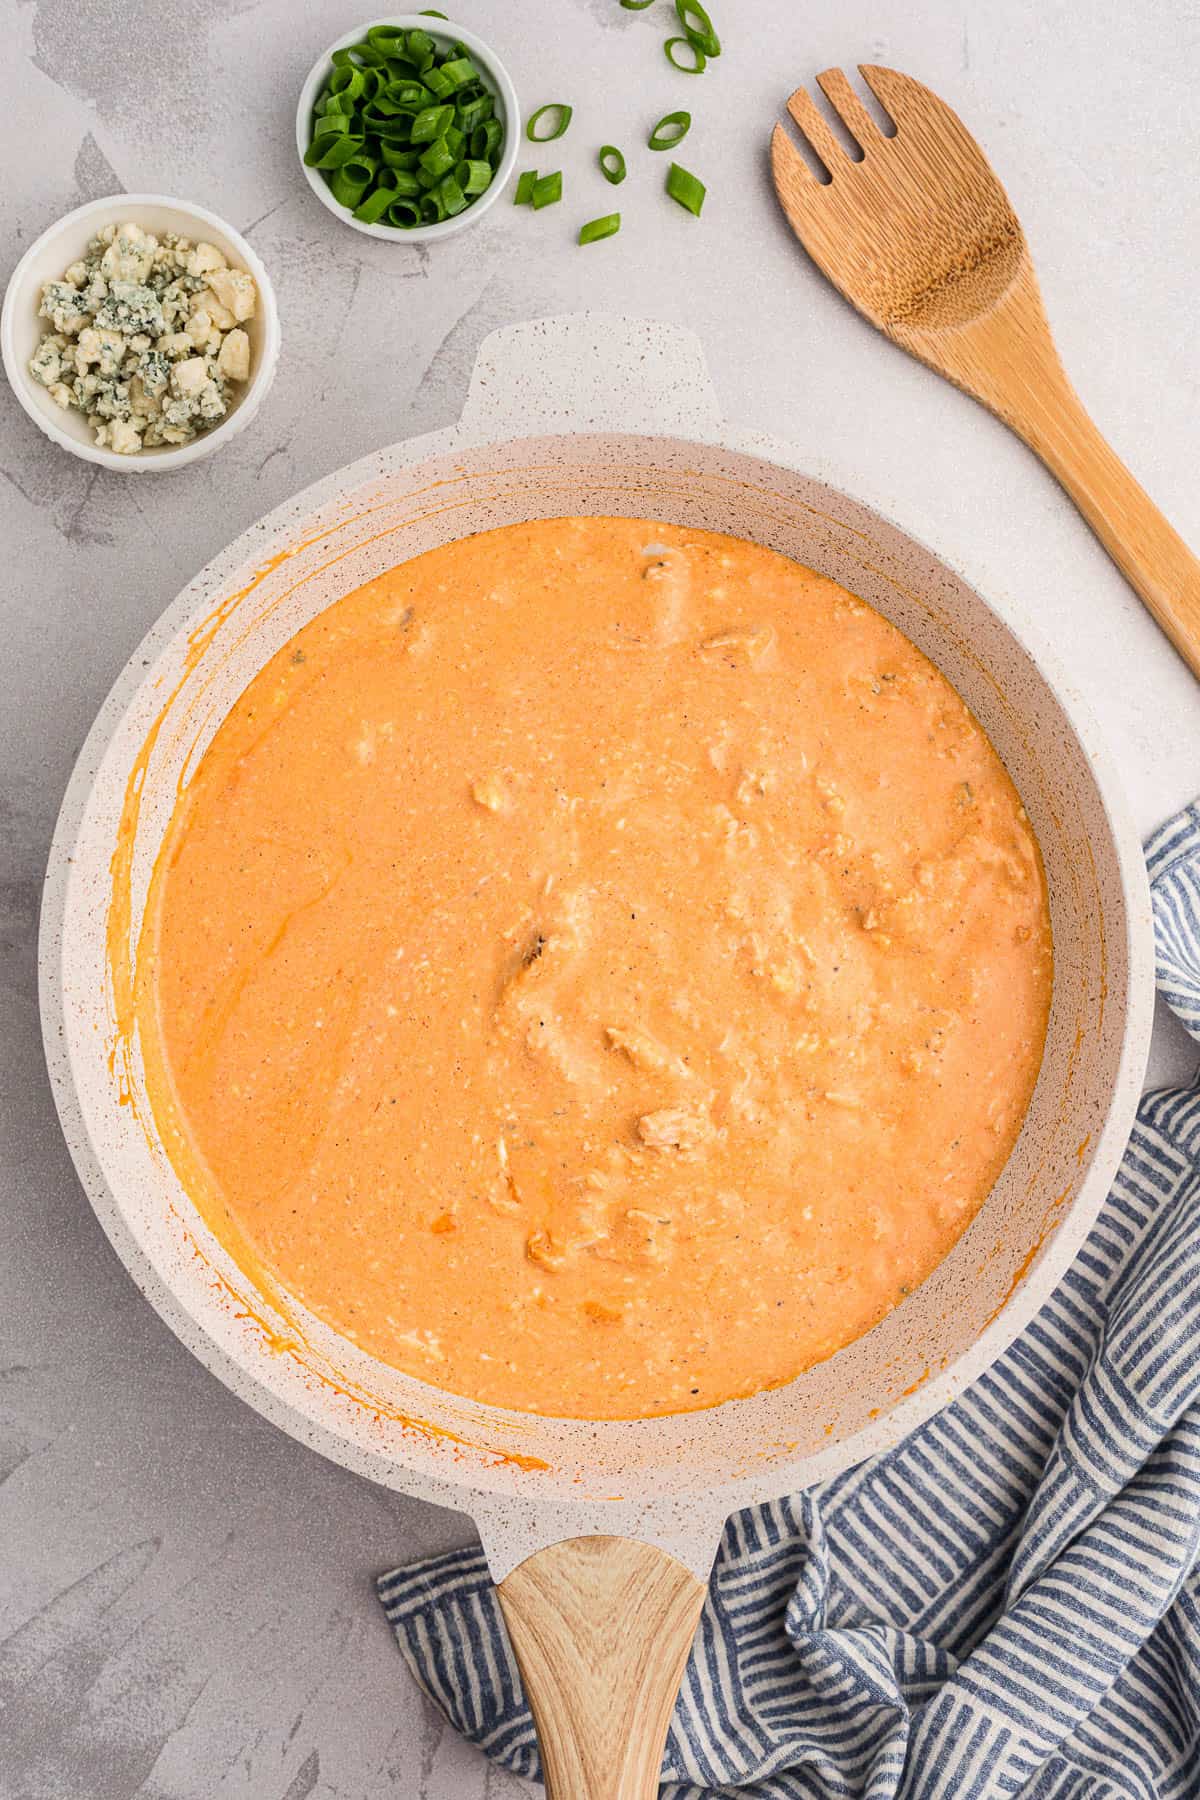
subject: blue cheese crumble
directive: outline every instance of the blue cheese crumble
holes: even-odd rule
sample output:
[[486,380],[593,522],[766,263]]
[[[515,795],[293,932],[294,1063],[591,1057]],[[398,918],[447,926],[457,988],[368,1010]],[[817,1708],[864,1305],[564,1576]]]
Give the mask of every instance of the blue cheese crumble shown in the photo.
[[70,266],[60,280],[44,283],[39,313],[50,325],[30,362],[29,371],[62,408],[75,408],[85,415],[98,443],[124,455],[160,445],[183,445],[221,421],[228,412],[233,387],[250,377],[250,341],[244,326],[256,314],[257,292],[251,275],[230,266],[215,246],[166,233],[159,238],[131,223],[103,228],[89,243],[84,257]]

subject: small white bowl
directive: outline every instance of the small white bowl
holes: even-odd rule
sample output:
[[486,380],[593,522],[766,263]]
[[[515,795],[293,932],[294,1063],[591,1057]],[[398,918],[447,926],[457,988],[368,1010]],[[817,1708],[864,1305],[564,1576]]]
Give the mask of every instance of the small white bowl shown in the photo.
[[[374,17],[333,41],[314,65],[301,90],[296,117],[297,150],[306,179],[324,206],[344,223],[369,236],[399,243],[429,242],[452,235],[480,218],[499,197],[513,171],[519,150],[521,123],[517,94],[508,70],[495,52],[476,35],[452,22],[417,13]],[[322,172],[303,163],[310,141],[315,103],[332,70],[332,52],[363,40],[368,30],[378,25],[427,31],[437,43],[461,42],[471,55],[494,97],[496,114],[505,130],[501,158],[491,183],[484,193],[458,214],[443,221],[404,229],[359,221],[334,198]]]
[[[63,448],[85,460],[124,473],[165,472],[199,460],[225,445],[253,419],[273,381],[280,347],[279,311],[270,278],[255,251],[233,227],[206,209],[170,197],[150,194],[119,194],[92,201],[59,219],[28,248],[9,280],[0,317],[0,349],[7,378],[20,404],[44,433]],[[259,298],[254,317],[244,324],[252,345],[249,380],[233,385],[227,418],[186,445],[157,446],[124,455],[95,444],[93,430],[80,410],[60,408],[29,372],[29,361],[51,322],[38,316],[42,284],[60,278],[72,263],[83,256],[89,239],[107,225],[131,222],[156,235],[167,231],[215,245],[233,265],[245,269],[255,280]]]

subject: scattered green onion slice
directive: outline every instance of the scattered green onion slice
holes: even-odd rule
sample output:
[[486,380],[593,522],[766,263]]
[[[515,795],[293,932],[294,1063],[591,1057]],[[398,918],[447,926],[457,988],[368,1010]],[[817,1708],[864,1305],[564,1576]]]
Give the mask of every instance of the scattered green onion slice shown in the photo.
[[706,187],[697,177],[673,161],[667,173],[666,192],[679,204],[695,216],[700,216],[706,193]]
[[[314,105],[310,140],[303,157],[307,167],[320,169],[336,202],[362,222],[403,229],[456,216],[492,187],[503,152],[506,129],[496,114],[495,96],[468,48],[445,32],[439,39],[420,27],[380,23],[370,26],[359,41],[332,52],[329,76]],[[570,109],[555,108],[558,136],[570,120]],[[428,16],[445,19],[439,9],[426,9]],[[550,186],[541,203],[557,197]]]
[[603,145],[598,154],[598,161],[600,169],[606,180],[613,185],[618,185],[625,179],[627,171],[625,158],[620,149],[612,145]]
[[718,57],[721,53],[721,43],[705,7],[697,0],[675,0],[676,11],[685,35],[690,42],[708,58]]
[[653,3],[653,0],[620,0],[621,6],[628,10],[643,10]]
[[[526,128],[526,135],[531,142],[542,143],[554,141],[563,136],[568,128],[573,114],[573,107],[564,103],[552,102],[539,107],[529,118]],[[537,128],[540,120],[548,114],[554,115],[551,129],[539,132]]]
[[592,220],[584,224],[580,229],[578,241],[580,245],[586,245],[613,236],[620,230],[621,214],[616,212]]
[[514,204],[521,205],[532,203],[533,192],[538,179],[537,170],[525,170],[519,176],[514,194]]
[[[707,61],[706,53],[696,41],[686,36],[677,36],[665,41],[664,51],[668,61],[680,72],[697,75],[704,71]],[[679,61],[676,46],[684,46],[693,59],[690,63]]]
[[555,171],[547,175],[539,177],[535,180],[531,194],[531,203],[535,211],[561,200],[563,188],[561,171]]
[[666,115],[653,127],[648,140],[648,147],[656,151],[660,151],[675,147],[685,137],[691,126],[692,117],[689,111],[676,111]]
[[430,16],[445,20],[449,17],[439,9],[420,9],[420,16]]

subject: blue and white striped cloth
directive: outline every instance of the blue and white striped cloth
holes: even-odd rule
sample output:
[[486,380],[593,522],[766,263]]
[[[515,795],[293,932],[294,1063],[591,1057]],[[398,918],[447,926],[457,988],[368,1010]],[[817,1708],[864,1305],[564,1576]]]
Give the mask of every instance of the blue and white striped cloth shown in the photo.
[[[1120,1172],[1095,1229],[1062,1284],[1017,1342],[972,1389],[892,1451],[803,1494],[738,1514],[728,1524],[668,1742],[661,1793],[670,1800],[741,1794],[766,1799],[964,1800],[1017,1794],[1028,1800],[1190,1800],[1200,1796],[1200,1086],[1148,1094]],[[539,1777],[537,1745],[482,1554],[466,1549],[382,1577],[378,1591],[414,1677],[458,1729],[511,1772]],[[1158,988],[1191,1033],[1200,1041],[1200,804],[1159,831],[1147,846],[1156,921]]]

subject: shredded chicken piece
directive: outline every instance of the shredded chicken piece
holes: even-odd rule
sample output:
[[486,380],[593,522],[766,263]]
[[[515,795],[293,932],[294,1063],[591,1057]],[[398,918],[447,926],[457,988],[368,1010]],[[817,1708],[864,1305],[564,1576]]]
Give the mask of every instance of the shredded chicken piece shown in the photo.
[[561,1268],[566,1260],[566,1252],[556,1241],[548,1230],[538,1229],[531,1233],[526,1241],[526,1255],[529,1260],[549,1269]]
[[658,1151],[674,1151],[686,1154],[699,1150],[711,1139],[713,1132],[712,1122],[706,1113],[684,1106],[664,1108],[641,1116],[636,1123],[639,1139],[649,1148]]
[[748,630],[720,632],[704,640],[700,647],[705,652],[726,650],[748,657],[751,661],[758,662],[772,646],[775,638],[774,628],[768,624]]
[[622,1027],[609,1026],[605,1028],[605,1038],[609,1048],[623,1054],[637,1068],[648,1073],[685,1075],[689,1072],[686,1065],[651,1034],[638,1026]]
[[655,1214],[639,1208],[629,1208],[625,1214],[625,1222],[635,1240],[638,1252],[649,1261],[660,1262],[666,1260],[673,1220],[667,1215]]
[[505,812],[511,810],[512,800],[509,790],[502,776],[495,771],[475,780],[472,787],[472,796],[477,803],[492,812]]
[[588,1300],[584,1302],[582,1309],[588,1319],[597,1324],[616,1324],[621,1322],[623,1316],[620,1310],[602,1303]]

